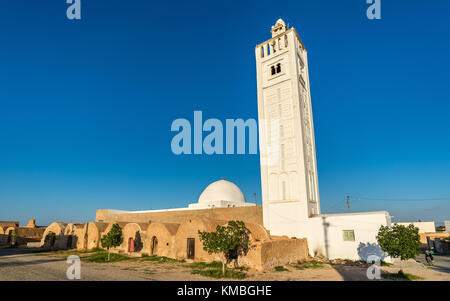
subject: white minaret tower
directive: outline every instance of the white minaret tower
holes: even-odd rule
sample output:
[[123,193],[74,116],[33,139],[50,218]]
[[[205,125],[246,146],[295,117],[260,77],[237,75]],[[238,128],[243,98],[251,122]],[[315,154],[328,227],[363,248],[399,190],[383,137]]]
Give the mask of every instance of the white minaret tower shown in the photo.
[[307,52],[295,28],[287,28],[283,20],[279,19],[271,29],[272,38],[255,47],[257,74],[258,106],[261,164],[261,176],[264,226],[274,235],[284,235],[302,237],[304,232],[302,227],[309,218],[320,213],[316,157],[307,58]]

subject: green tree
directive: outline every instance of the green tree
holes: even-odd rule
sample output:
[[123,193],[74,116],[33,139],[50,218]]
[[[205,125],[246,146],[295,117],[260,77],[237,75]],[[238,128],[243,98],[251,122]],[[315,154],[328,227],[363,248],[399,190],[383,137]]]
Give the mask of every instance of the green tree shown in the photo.
[[44,242],[44,246],[49,247],[53,247],[55,243],[56,239],[56,234],[54,232],[50,231],[49,231],[47,235],[45,237]]
[[108,251],[108,261],[110,261],[110,248],[116,247],[121,245],[123,241],[122,229],[120,227],[117,223],[115,223],[109,232],[101,238],[101,243],[102,247],[107,249]]
[[378,232],[377,239],[378,243],[383,251],[393,258],[400,258],[401,262],[399,263],[401,264],[403,260],[406,260],[417,257],[415,256],[421,253],[418,249],[421,245],[419,231],[419,229],[412,224],[406,226],[395,224],[390,228],[386,226],[381,226]]
[[18,238],[16,231],[14,230],[10,230],[8,234],[8,242],[10,242],[10,246],[12,247],[16,247],[17,245],[17,236]]
[[215,232],[198,231],[200,240],[203,244],[203,249],[210,254],[215,253],[219,255],[222,263],[222,274],[225,275],[225,266],[233,260],[235,260],[235,265],[237,265],[239,256],[246,255],[250,247],[249,232],[245,225],[245,223],[241,221],[231,221],[225,226],[218,225]]

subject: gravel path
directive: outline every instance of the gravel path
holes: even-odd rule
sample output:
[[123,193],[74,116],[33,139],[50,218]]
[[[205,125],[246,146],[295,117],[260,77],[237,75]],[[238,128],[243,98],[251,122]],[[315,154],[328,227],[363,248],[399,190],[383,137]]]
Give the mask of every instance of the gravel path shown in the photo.
[[[59,281],[68,280],[66,274],[67,268],[70,266],[65,259],[43,255],[30,254],[27,250],[15,249],[0,249],[0,281],[6,281],[10,280],[21,281],[33,281],[38,280]],[[152,277],[133,272],[133,271],[122,270],[115,266],[92,263],[81,262],[81,280],[92,281],[116,280],[127,281],[153,280]]]
[[[147,261],[125,261],[110,263],[98,263],[81,261],[81,280],[90,281],[157,281],[161,280],[174,281],[219,280],[198,275],[193,275],[187,263],[172,262],[164,263],[158,263]],[[13,280],[37,281],[35,280],[62,281],[67,280],[66,272],[70,264],[66,263],[66,258],[62,256],[33,253],[27,249],[0,249],[0,281]],[[331,266],[327,264],[320,268],[299,270],[290,265],[286,265],[287,271],[278,272],[274,270],[269,270],[263,273],[254,271],[248,271],[247,276],[244,280],[265,281],[287,280],[302,281],[308,280],[335,281],[349,280],[354,281],[367,281],[366,268],[351,266]],[[414,260],[403,262],[402,266],[405,271],[421,277],[425,280],[450,280],[450,274],[447,267],[450,262],[450,257],[440,257],[435,260],[437,267],[433,268],[427,267]],[[393,266],[381,268],[386,272],[397,273],[400,268],[398,260]]]

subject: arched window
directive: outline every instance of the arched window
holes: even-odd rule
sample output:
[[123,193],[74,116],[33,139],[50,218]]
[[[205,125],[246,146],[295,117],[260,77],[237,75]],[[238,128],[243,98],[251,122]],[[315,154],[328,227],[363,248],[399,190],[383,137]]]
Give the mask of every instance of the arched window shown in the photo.
[[276,73],[280,73],[281,71],[281,65],[282,64],[278,63],[276,69]]
[[286,200],[287,199],[286,190],[286,182],[284,181],[282,181],[282,200]]
[[276,73],[276,71],[275,66],[272,66],[271,69],[271,75],[275,75]]

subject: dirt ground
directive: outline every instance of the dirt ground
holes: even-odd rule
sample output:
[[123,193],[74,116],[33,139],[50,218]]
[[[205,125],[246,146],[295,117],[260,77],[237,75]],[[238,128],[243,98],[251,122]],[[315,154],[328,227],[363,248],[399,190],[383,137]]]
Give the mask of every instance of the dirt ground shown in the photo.
[[[100,263],[81,261],[82,280],[119,280],[170,281],[227,280],[231,279],[219,279],[191,274],[192,269],[189,262],[161,262],[133,260],[107,263]],[[31,253],[27,250],[14,250],[0,249],[0,280],[67,280],[66,271],[68,265],[66,261],[68,254],[51,254]],[[367,281],[367,266],[363,266],[344,264],[335,264],[321,263],[320,265],[310,268],[298,269],[298,264],[286,265],[281,269],[272,269],[260,272],[250,270],[246,271],[246,277],[242,280],[255,281]],[[450,281],[450,273],[436,271],[414,260],[402,263],[404,271],[420,277],[424,280],[435,280]],[[400,265],[397,261],[394,265],[381,268],[383,272],[396,273],[400,269]],[[89,254],[79,254],[81,258]]]

